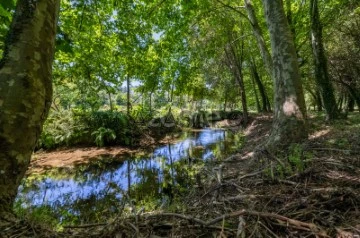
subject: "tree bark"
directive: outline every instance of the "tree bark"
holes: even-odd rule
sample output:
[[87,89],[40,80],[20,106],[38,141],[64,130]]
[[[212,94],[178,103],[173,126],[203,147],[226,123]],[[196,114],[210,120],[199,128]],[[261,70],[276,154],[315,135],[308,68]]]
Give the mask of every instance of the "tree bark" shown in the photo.
[[130,98],[130,78],[128,75],[126,79],[127,81],[127,115],[130,116],[131,105]]
[[275,150],[287,146],[292,143],[297,143],[307,137],[306,118],[306,110],[304,96],[300,78],[300,74],[292,35],[284,11],[282,0],[263,0],[264,9],[267,23],[270,34],[271,43],[271,47],[273,55],[273,73],[275,101],[274,116],[274,121],[270,136],[267,141],[266,146],[268,150]]
[[326,120],[332,120],[338,118],[339,113],[337,109],[336,100],[334,94],[334,90],[329,78],[327,59],[326,57],[322,39],[322,26],[321,24],[317,0],[310,0],[311,31],[311,41],[313,53],[315,69],[315,76],[316,82],[320,91],[321,96],[323,104],[326,114]]
[[256,83],[259,90],[262,102],[262,111],[264,112],[268,112],[271,110],[269,110],[267,102],[268,100],[264,86],[261,80],[258,72],[257,69],[255,62],[251,61],[250,64],[252,65],[250,65],[252,76]]
[[6,42],[4,54],[0,64],[0,215],[11,211],[17,192],[18,187],[29,165],[31,156],[52,102],[52,65],[54,53],[56,27],[59,5],[59,0],[40,0],[36,1],[24,0],[18,0],[13,20]]
[[261,108],[259,99],[258,94],[256,89],[256,85],[255,80],[253,75],[252,74],[251,78],[253,90],[255,98],[256,108],[257,106],[257,112],[260,113],[263,111]]
[[243,79],[242,69],[243,55],[243,43],[242,43],[240,51],[240,56],[237,55],[233,45],[232,44],[228,44],[228,49],[225,48],[225,52],[228,62],[228,66],[229,68],[232,72],[234,77],[239,85],[241,100],[243,112],[243,119],[245,126],[248,122],[248,112],[246,95],[244,82]]
[[272,58],[268,48],[266,45],[261,27],[260,26],[254,10],[254,8],[251,2],[251,0],[244,0],[245,6],[245,8],[247,12],[249,20],[251,24],[253,33],[257,42],[260,52],[262,58],[267,71],[269,75],[272,75],[272,71],[273,65]]

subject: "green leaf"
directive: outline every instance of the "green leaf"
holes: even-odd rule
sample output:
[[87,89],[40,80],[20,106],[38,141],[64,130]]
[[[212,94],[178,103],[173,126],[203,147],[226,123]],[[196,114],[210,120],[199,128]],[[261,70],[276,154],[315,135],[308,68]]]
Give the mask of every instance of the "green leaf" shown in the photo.
[[0,8],[0,15],[1,17],[5,17],[9,19],[10,21],[11,17],[11,13],[6,10],[2,5],[1,3]]

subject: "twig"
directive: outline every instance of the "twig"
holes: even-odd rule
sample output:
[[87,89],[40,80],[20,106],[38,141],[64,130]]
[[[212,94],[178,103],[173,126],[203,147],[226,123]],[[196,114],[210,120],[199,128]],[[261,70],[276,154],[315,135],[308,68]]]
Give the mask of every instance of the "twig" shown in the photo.
[[[223,187],[228,186],[233,186],[237,188],[239,190],[240,190],[239,186],[234,183],[224,183],[220,184],[206,192],[205,194],[201,196],[201,199],[208,195],[209,194]],[[242,192],[244,191],[240,191],[238,192]]]
[[252,173],[246,174],[238,178],[238,180],[241,180],[245,178],[255,176],[262,173],[264,171],[262,170],[260,171],[259,171]]
[[234,217],[242,215],[255,216],[271,218],[279,220],[291,225],[295,228],[306,228],[316,233],[317,233],[318,236],[323,237],[328,237],[325,231],[323,231],[313,223],[309,223],[303,222],[289,218],[288,218],[284,216],[272,213],[265,213],[253,211],[241,210],[235,212],[218,217],[206,223],[206,225],[211,225],[216,223],[222,220],[223,219]]
[[86,228],[98,226],[105,226],[109,224],[106,223],[97,223],[93,224],[89,224],[77,225],[68,226],[64,226],[64,228],[70,228],[68,229],[75,228]]
[[240,200],[253,199],[260,197],[266,197],[266,195],[255,195],[251,194],[249,195],[239,195],[231,197],[224,198],[219,201],[224,202],[231,202]]
[[194,222],[200,224],[204,226],[207,226],[207,223],[199,219],[192,217],[180,214],[174,213],[161,213],[159,214],[153,214],[145,216],[148,218],[154,217],[165,216],[175,217],[190,221],[190,222]]
[[328,151],[332,151],[341,152],[349,154],[353,153],[354,154],[360,154],[360,151],[348,150],[341,149],[331,148],[310,148],[310,150]]
[[275,238],[279,238],[275,233],[270,230],[272,229],[270,229],[266,226],[260,221],[257,222],[263,227],[275,237]]
[[252,211],[245,210],[242,210],[227,214],[217,217],[211,220],[206,222],[200,219],[189,216],[184,215],[175,213],[166,213],[147,215],[148,218],[152,217],[167,216],[175,217],[183,219],[194,222],[206,227],[213,225],[225,219],[231,218],[239,216],[254,216],[266,218],[270,218],[278,220],[284,222],[286,222],[287,226],[290,225],[295,229],[306,230],[314,232],[318,237],[329,237],[326,232],[321,229],[313,223],[308,223],[293,219],[277,214],[271,213]]
[[129,222],[126,222],[127,226],[128,225],[133,229],[134,229],[137,235],[139,234],[139,229],[133,224]]

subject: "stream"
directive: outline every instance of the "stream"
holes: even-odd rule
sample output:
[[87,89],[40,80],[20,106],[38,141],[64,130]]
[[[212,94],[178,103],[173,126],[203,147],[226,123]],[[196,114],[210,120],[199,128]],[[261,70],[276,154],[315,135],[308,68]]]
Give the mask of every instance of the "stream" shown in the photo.
[[205,129],[200,131],[184,132],[181,139],[177,143],[159,146],[149,153],[142,153],[116,158],[100,158],[88,164],[77,165],[70,168],[49,169],[43,173],[31,175],[24,179],[19,188],[14,210],[22,217],[32,212],[32,217],[40,216],[47,219],[49,223],[58,224],[74,224],[105,221],[107,217],[126,211],[130,212],[132,207],[142,207],[146,210],[158,209],[165,205],[176,204],[179,195],[184,195],[201,181],[198,173],[208,163],[221,160],[235,152],[241,145],[243,137],[230,131],[215,129]]

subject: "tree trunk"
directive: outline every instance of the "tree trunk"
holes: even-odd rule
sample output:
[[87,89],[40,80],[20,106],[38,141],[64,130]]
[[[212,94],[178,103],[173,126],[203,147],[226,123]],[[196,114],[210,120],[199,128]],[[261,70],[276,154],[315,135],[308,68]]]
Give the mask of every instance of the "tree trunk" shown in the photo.
[[350,96],[349,95],[347,107],[348,112],[354,112],[355,104],[355,100]]
[[4,54],[0,64],[0,216],[11,211],[17,192],[18,187],[25,173],[30,162],[31,156],[52,102],[52,66],[54,51],[57,18],[59,6],[59,0],[40,0],[36,1],[18,0],[13,20],[6,42]]
[[255,99],[256,105],[258,113],[261,113],[263,110],[261,108],[259,99],[258,94],[256,88],[254,76],[252,74],[251,80],[252,78],[252,83]]
[[343,110],[343,105],[344,97],[344,93],[340,93],[342,94],[340,95],[337,103],[339,113],[340,112],[344,111]]
[[126,81],[127,79],[127,115],[130,116],[131,103],[130,100],[130,78],[128,75]]
[[244,0],[245,6],[245,8],[247,12],[249,20],[251,24],[253,33],[257,42],[260,52],[262,58],[267,71],[269,75],[273,75],[272,74],[273,63],[271,55],[267,46],[266,45],[261,27],[260,26],[254,10],[254,8],[251,2],[251,0]]
[[314,59],[315,71],[315,76],[316,82],[320,91],[321,96],[326,115],[326,120],[332,120],[337,118],[339,113],[337,109],[336,100],[334,94],[334,90],[329,78],[328,67],[322,40],[322,26],[320,20],[318,5],[318,0],[310,0],[311,31],[311,40]]
[[285,0],[286,10],[286,16],[290,29],[291,32],[293,37],[294,42],[296,41],[295,36],[296,38],[295,26],[293,22],[293,16],[291,6],[291,0]]
[[113,111],[113,104],[112,100],[111,93],[110,91],[107,91],[108,96],[109,100],[110,111]]
[[316,90],[316,99],[317,111],[320,112],[323,110],[323,104],[321,98],[321,96],[319,90]]
[[354,99],[358,107],[359,113],[360,111],[360,91],[359,91],[354,87],[353,87],[350,85],[346,83],[342,82],[346,87],[347,88],[350,95],[349,96]]
[[267,106],[268,97],[267,97],[265,89],[263,84],[260,78],[259,74],[257,70],[256,64],[252,61],[251,60],[250,65],[251,71],[253,78],[255,81],[259,90],[262,102],[262,110],[263,112],[267,112],[271,110],[268,110],[268,104]]
[[244,44],[242,44],[240,52],[240,56],[237,55],[234,48],[232,44],[228,44],[228,49],[224,49],[228,60],[228,65],[229,69],[233,72],[234,77],[239,85],[241,100],[243,112],[243,119],[245,126],[248,122],[248,115],[247,102],[245,89],[244,80],[243,82],[242,66],[243,48]]
[[274,116],[274,121],[270,136],[266,145],[268,150],[275,150],[287,146],[292,143],[297,143],[307,137],[306,120],[306,110],[305,103],[295,48],[292,35],[284,11],[282,0],[263,0],[264,9],[267,23],[270,34],[271,46],[273,54],[273,73],[275,101]]

